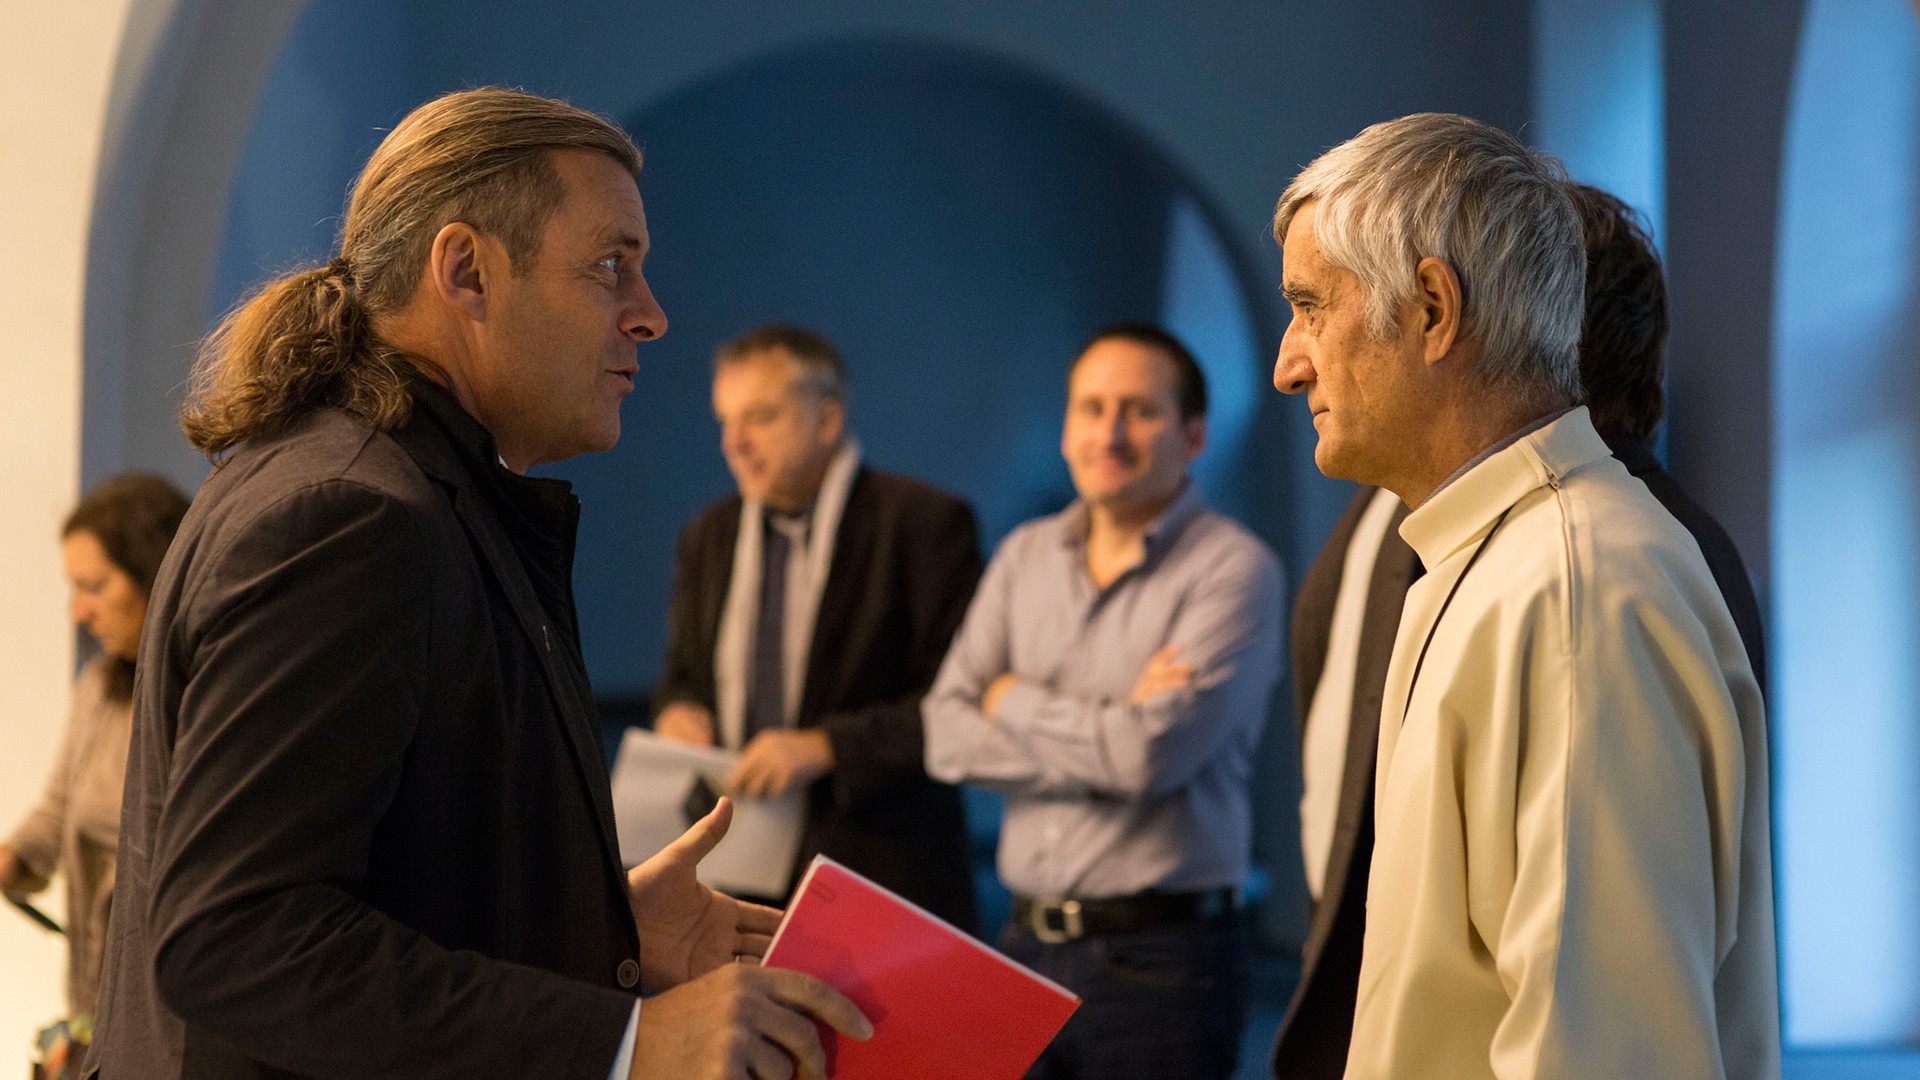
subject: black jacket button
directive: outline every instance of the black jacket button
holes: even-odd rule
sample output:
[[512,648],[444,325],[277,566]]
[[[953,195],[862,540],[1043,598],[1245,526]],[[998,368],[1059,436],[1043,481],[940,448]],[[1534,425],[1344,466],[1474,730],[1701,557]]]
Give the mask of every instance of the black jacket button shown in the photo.
[[619,965],[616,972],[616,978],[620,987],[624,989],[631,989],[638,983],[640,975],[640,967],[634,959],[625,959]]

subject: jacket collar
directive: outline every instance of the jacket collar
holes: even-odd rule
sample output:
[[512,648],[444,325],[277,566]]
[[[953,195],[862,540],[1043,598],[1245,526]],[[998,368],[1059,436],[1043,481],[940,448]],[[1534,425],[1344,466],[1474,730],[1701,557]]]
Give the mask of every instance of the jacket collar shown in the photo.
[[1592,427],[1587,409],[1582,405],[1492,453],[1440,489],[1402,521],[1399,532],[1427,567],[1434,568],[1484,534],[1501,514],[1533,490],[1543,486],[1558,488],[1563,478],[1597,460],[1611,457],[1611,452]]
[[[464,487],[471,486],[473,478],[497,471],[511,475],[500,462],[495,440],[483,425],[461,407],[451,393],[424,375],[415,372],[408,381],[414,407],[413,416],[395,434],[425,471],[438,479]],[[443,437],[433,439],[434,429]]]
[[540,667],[583,784],[596,811],[603,847],[616,882],[624,880],[598,722],[584,671],[577,671],[560,644],[560,634],[578,631],[555,623],[556,615],[541,604],[515,538],[509,514],[535,519],[526,524],[565,527],[565,531],[546,538],[571,562],[574,518],[550,519],[549,513],[577,512],[577,503],[565,481],[518,476],[501,465],[492,435],[441,386],[417,374],[411,381],[415,415],[392,435],[426,473],[448,488],[454,513],[507,602]]
[[1631,475],[1639,477],[1662,468],[1654,450],[1652,440],[1622,435],[1607,442],[1612,454],[1621,461]]

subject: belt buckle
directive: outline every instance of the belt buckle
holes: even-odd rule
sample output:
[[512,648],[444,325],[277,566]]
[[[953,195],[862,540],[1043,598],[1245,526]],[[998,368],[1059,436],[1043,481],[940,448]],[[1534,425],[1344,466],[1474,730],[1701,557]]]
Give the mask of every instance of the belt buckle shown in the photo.
[[[1081,938],[1085,933],[1080,902],[1074,899],[1052,900],[1036,899],[1033,903],[1030,915],[1031,928],[1039,941],[1048,944],[1060,944]],[[1055,931],[1049,923],[1048,915],[1050,911],[1058,911],[1061,917],[1061,928]]]

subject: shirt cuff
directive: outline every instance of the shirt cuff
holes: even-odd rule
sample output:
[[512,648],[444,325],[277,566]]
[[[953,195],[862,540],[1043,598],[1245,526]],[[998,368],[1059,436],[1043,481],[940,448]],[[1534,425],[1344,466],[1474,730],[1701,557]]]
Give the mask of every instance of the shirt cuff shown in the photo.
[[[1064,726],[1048,714],[1053,695],[1042,686],[1018,679],[1002,695],[998,702],[994,720],[1009,732],[1045,731],[1057,737],[1071,735],[1070,730],[1059,730]],[[1070,729],[1070,723],[1064,727]]]
[[637,1032],[637,1025],[642,1002],[636,997],[632,1013],[612,1068],[609,1074],[609,1080],[627,1080],[632,1068]]

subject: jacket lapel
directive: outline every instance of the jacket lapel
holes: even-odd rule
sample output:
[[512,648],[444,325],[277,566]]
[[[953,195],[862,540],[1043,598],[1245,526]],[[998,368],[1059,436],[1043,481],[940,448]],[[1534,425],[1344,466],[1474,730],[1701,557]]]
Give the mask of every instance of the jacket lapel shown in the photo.
[[562,631],[542,608],[515,550],[493,514],[483,504],[482,498],[462,484],[455,484],[454,511],[507,600],[540,665],[585,790],[593,804],[605,854],[617,877],[623,877],[605,764],[598,731],[591,729],[596,714],[590,701],[582,698],[583,681],[570,672],[560,636]]
[[850,643],[846,639],[852,628],[851,614],[876,597],[870,575],[860,571],[873,567],[874,513],[871,505],[873,489],[863,468],[849,493],[837,527],[832,558],[814,624],[803,691],[796,727],[813,727],[825,710],[822,703],[842,697],[838,683],[847,677],[848,659],[865,654],[864,643]]
[[[1408,512],[1403,503],[1392,515],[1375,561],[1362,618],[1340,798],[1322,895],[1316,904],[1302,956],[1302,974],[1276,1040],[1273,1062],[1277,1076],[1339,1076],[1350,1031],[1364,927],[1365,894],[1373,840],[1372,811],[1379,718],[1385,683],[1406,591],[1424,571],[1412,550],[1400,536],[1397,528]],[[1353,532],[1352,523],[1343,518],[1338,547],[1327,545],[1336,566],[1342,564]],[[1321,663],[1338,577],[1325,602],[1326,618],[1319,625]],[[1375,489],[1364,489],[1355,504],[1363,507]],[[1295,629],[1302,630],[1301,609],[1296,607]],[[1307,589],[1303,583],[1301,607],[1306,605]]]
[[392,434],[422,469],[447,489],[454,513],[507,601],[539,664],[581,782],[594,809],[603,851],[616,881],[624,882],[605,763],[593,703],[584,695],[586,676],[568,671],[560,633],[539,603],[530,580],[501,524],[474,486],[474,479],[455,442],[463,436],[455,428],[469,425],[484,444],[476,453],[490,460],[493,446],[475,420],[465,414],[444,390],[422,378],[415,380],[415,417]]
[[1294,604],[1291,632],[1296,725],[1303,740],[1309,711],[1325,663],[1329,634],[1346,555],[1359,521],[1378,488],[1364,487],[1357,492],[1303,578]]
[[1357,851],[1363,821],[1371,815],[1380,717],[1385,683],[1407,590],[1423,571],[1416,556],[1397,531],[1409,509],[1402,503],[1391,517],[1374,565],[1361,627],[1343,778],[1327,875],[1327,889],[1335,903],[1349,878],[1354,859],[1370,859],[1370,852]]

